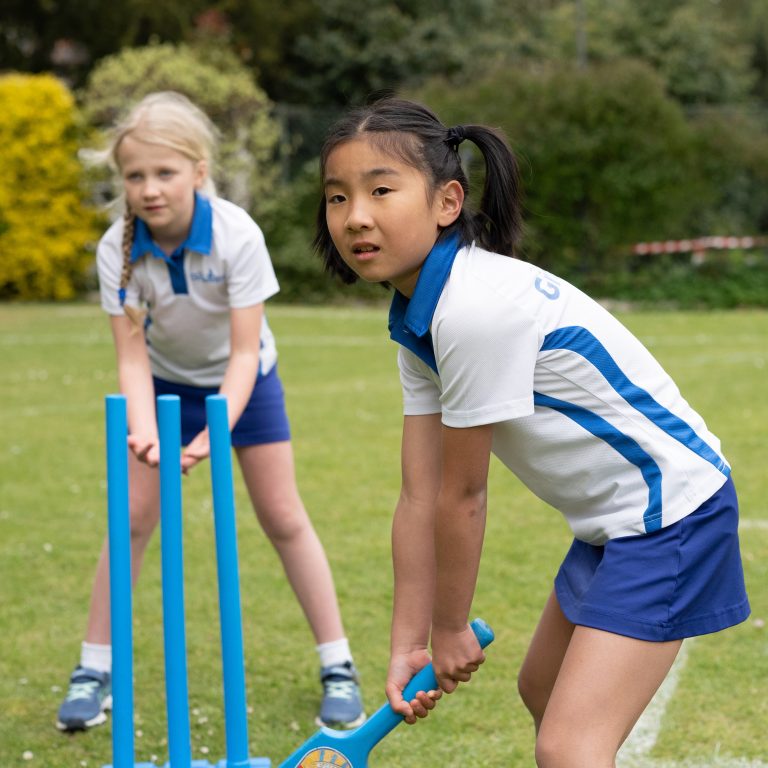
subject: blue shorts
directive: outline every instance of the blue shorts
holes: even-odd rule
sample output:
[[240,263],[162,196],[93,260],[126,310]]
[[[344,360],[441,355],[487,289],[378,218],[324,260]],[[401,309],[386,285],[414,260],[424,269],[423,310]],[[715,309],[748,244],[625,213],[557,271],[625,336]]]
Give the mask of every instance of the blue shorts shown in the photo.
[[744,581],[738,538],[738,505],[733,481],[729,478],[722,488],[690,515],[671,525],[649,534],[615,538],[598,547],[575,539],[555,578],[555,591],[562,610],[570,622],[644,640],[667,641],[715,632],[745,620],[750,612]]
[[[264,376],[258,377],[249,401],[232,432],[232,445],[238,447],[284,441],[290,440],[290,430],[285,405],[283,388],[275,366]],[[206,426],[205,399],[207,395],[218,393],[218,388],[197,387],[171,382],[154,377],[155,396],[164,395],[178,395],[180,399],[182,444],[187,445]]]

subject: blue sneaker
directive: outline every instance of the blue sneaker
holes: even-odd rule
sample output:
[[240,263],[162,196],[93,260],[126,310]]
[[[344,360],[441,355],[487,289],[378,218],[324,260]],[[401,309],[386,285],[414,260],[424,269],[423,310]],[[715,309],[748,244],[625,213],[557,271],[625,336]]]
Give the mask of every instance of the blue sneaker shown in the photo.
[[59,710],[56,726],[59,730],[66,731],[84,730],[104,723],[107,718],[105,711],[112,708],[111,683],[111,676],[109,672],[100,672],[96,670],[77,666],[71,676],[66,697]]
[[352,662],[347,662],[342,665],[321,668],[320,676],[323,689],[323,695],[319,716],[315,719],[318,725],[339,729],[350,729],[355,728],[364,722],[366,718],[363,707],[357,671]]

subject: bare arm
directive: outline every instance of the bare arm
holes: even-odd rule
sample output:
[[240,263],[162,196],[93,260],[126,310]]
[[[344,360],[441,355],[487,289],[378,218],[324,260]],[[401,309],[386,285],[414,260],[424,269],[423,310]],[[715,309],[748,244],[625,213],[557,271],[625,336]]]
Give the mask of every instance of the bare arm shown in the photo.
[[[228,398],[228,415],[230,430],[237,423],[252,393],[259,369],[260,331],[264,308],[263,303],[249,307],[230,310],[230,357],[219,392]],[[209,455],[209,443],[207,427],[195,437],[183,452],[182,459],[182,468],[186,471]]]
[[439,413],[421,416],[405,416],[402,443],[402,486],[393,521],[392,542],[394,573],[394,601],[391,642],[391,660],[386,692],[393,707],[411,722],[415,720],[413,707],[402,699],[402,691],[412,675],[430,660],[427,651],[433,603],[435,572],[434,549],[434,508],[440,486],[441,469],[440,464],[441,426]]
[[154,389],[144,334],[139,332],[126,316],[111,316],[110,321],[116,351],[119,387],[121,393],[126,396],[128,421],[130,433],[128,440],[129,446],[139,459],[153,466],[157,465],[159,461],[158,437],[155,412]]
[[447,427],[442,428],[442,479],[435,510],[435,549],[436,571],[435,594],[432,616],[432,645],[434,669],[441,689],[447,692],[454,690],[459,681],[466,681],[485,658],[467,622],[475,589],[485,529],[488,473],[494,425],[483,426],[458,429]]
[[493,425],[461,429],[441,426],[439,413],[435,415],[405,418],[402,454],[403,485],[393,524],[393,554],[395,570],[395,601],[392,630],[392,651],[386,691],[391,705],[411,723],[431,710],[440,694],[421,692],[410,702],[403,701],[401,693],[409,678],[430,659],[426,650],[430,627],[434,667],[441,690],[451,693],[459,682],[469,680],[485,657],[467,621],[475,589],[485,528],[487,481],[493,432]]
[[407,652],[416,648],[427,648],[432,608],[435,572],[434,555],[434,507],[440,485],[440,414],[421,416],[405,416],[402,446],[402,487],[394,517],[392,533],[394,576],[394,610],[392,632],[392,652]]

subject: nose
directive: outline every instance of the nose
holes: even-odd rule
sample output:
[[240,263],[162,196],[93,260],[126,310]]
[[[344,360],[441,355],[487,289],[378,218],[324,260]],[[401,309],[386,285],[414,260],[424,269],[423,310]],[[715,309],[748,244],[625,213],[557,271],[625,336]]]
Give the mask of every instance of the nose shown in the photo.
[[358,231],[371,229],[373,226],[372,218],[367,208],[362,201],[351,201],[349,206],[348,213],[345,224],[348,231]]
[[144,182],[142,189],[142,196],[145,198],[153,198],[158,194],[158,190],[156,182],[152,177],[147,177]]

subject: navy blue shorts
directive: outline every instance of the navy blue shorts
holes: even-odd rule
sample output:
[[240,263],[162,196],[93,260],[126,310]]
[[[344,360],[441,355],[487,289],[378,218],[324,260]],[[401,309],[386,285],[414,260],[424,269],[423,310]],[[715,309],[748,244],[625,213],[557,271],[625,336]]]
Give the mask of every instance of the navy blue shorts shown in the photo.
[[[277,442],[290,440],[290,430],[285,405],[283,388],[275,366],[264,376],[258,377],[249,401],[232,432],[232,446],[244,446]],[[182,444],[187,445],[206,426],[205,399],[207,395],[218,393],[218,388],[197,387],[171,382],[154,377],[155,396],[164,395],[178,395],[180,399]]]
[[570,622],[644,640],[667,641],[715,632],[745,620],[750,612],[744,581],[738,537],[738,504],[733,482],[729,478],[721,489],[691,514],[674,524],[649,534],[615,538],[598,547],[575,539],[555,578],[555,591],[562,610]]

